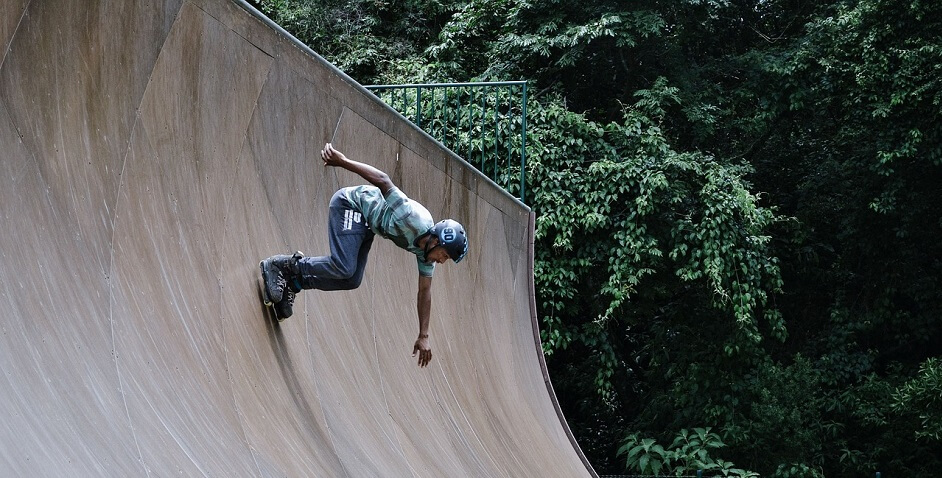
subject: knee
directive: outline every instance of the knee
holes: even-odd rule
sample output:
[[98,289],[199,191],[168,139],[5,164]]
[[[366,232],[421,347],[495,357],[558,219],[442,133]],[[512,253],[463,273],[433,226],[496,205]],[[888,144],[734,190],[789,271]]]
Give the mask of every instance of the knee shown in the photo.
[[354,278],[357,276],[358,267],[356,263],[350,263],[334,259],[332,263],[337,278],[346,282],[351,282],[355,281],[358,286],[359,284],[359,280]]
[[335,282],[336,287],[340,290],[351,290],[359,288],[362,282],[363,276],[363,270],[356,270],[351,274],[343,278],[339,279]]
[[354,289],[359,288],[362,282],[362,274],[355,274],[346,281],[350,289]]

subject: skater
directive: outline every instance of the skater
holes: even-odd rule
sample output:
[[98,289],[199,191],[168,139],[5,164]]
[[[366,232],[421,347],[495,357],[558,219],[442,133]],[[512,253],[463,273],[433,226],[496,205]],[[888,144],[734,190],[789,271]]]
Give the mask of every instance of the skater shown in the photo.
[[335,193],[329,202],[328,225],[330,256],[306,257],[299,253],[272,256],[262,261],[261,268],[268,297],[274,304],[280,317],[285,318],[291,315],[295,294],[301,290],[314,289],[326,291],[355,289],[360,286],[373,239],[376,234],[391,240],[399,247],[416,255],[418,275],[417,309],[419,322],[419,333],[413,349],[413,356],[418,355],[418,365],[424,367],[430,362],[432,355],[429,343],[429,329],[431,302],[431,282],[436,263],[443,263],[450,258],[457,264],[467,254],[468,242],[464,228],[458,222],[448,219],[435,223],[429,211],[419,203],[410,199],[396,187],[387,174],[370,165],[349,159],[328,142],[320,153],[325,166],[339,167],[357,174],[371,184],[342,188]]

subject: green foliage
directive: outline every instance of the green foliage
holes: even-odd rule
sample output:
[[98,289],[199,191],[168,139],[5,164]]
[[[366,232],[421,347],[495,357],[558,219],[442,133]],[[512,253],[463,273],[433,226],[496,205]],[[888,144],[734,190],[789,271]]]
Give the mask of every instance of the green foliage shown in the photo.
[[776,478],[824,478],[824,474],[820,468],[816,468],[803,464],[780,464],[773,475]]
[[[737,456],[762,457],[754,461],[761,463],[763,469],[768,469],[767,464],[791,463],[786,467],[776,471],[771,476],[789,476],[786,471],[792,469],[812,469],[820,466],[826,449],[821,440],[834,437],[834,430],[823,420],[820,411],[826,398],[821,391],[821,378],[812,361],[798,355],[789,364],[779,363],[767,358],[761,361],[732,386],[732,394],[721,403],[708,403],[707,407],[718,410],[715,414],[719,422],[726,423],[724,431],[728,444],[737,450]],[[767,443],[776,443],[776,447],[769,447]]]
[[415,0],[401,1],[371,0],[250,0],[266,15],[361,83],[379,82],[383,80],[394,82],[423,69],[425,64],[421,59],[421,53],[447,19],[453,2],[446,0]]
[[936,354],[942,330],[942,267],[938,234],[942,225],[942,204],[938,199],[938,185],[942,175],[939,159],[942,137],[939,122],[942,87],[939,77],[942,6],[936,2],[865,1],[825,4],[807,25],[805,34],[763,67],[784,87],[773,100],[779,113],[776,131],[770,132],[767,145],[757,149],[757,156],[768,154],[773,160],[755,162],[762,175],[756,183],[770,185],[771,197],[795,214],[802,226],[783,274],[786,281],[783,312],[789,319],[789,331],[804,330],[802,342],[793,347],[813,358],[822,382],[821,421],[835,432],[823,454],[838,458],[819,462],[827,469],[851,475],[878,468],[904,476],[928,476],[939,455],[926,451],[939,444],[930,435],[942,412],[917,390],[932,383],[925,361]]
[[628,435],[618,451],[618,456],[625,455],[626,471],[659,476],[671,476],[683,476],[701,470],[712,476],[737,477],[759,477],[758,473],[737,468],[730,462],[711,457],[709,452],[726,446],[718,435],[709,428],[696,428],[691,432],[685,429],[681,430],[667,450],[651,438],[641,438],[636,434]]
[[[620,2],[594,0],[576,3],[556,0],[545,2],[494,0],[472,0],[465,3],[442,30],[438,43],[427,49],[430,57],[451,72],[471,71],[483,78],[502,78],[525,77],[570,97],[577,96],[580,106],[589,104],[583,97],[613,101],[603,106],[607,111],[617,107],[617,97],[624,92],[624,84],[620,76],[631,71],[629,61],[621,52],[637,46],[642,40],[660,35],[666,27],[665,20],[643,2],[628,8]],[[593,71],[618,71],[618,75],[604,79],[591,75]]]
[[[677,287],[695,291],[699,304],[687,303],[687,308],[708,314],[703,320],[729,320],[735,333],[725,338],[725,353],[730,357],[755,348],[762,340],[761,325],[780,341],[786,337],[781,317],[769,304],[770,297],[781,285],[775,258],[769,254],[767,230],[780,218],[763,206],[742,179],[746,167],[725,165],[706,155],[675,152],[670,148],[655,120],[665,101],[672,101],[669,87],[639,93],[639,102],[626,110],[623,123],[600,127],[576,115],[551,108],[538,111],[531,120],[533,135],[530,171],[537,221],[538,255],[536,281],[542,304],[545,352],[550,355],[577,339],[600,353],[600,363],[614,366],[625,358],[611,360],[614,348],[608,333],[632,326],[632,319],[625,315],[625,307],[641,286],[670,294]],[[606,399],[612,386],[602,378],[600,391]],[[611,377],[616,371],[603,367],[602,375]],[[588,299],[573,308],[576,296]]]
[[938,444],[942,439],[942,384],[942,361],[938,358],[930,358],[922,364],[916,377],[906,382],[893,393],[893,402],[892,407],[895,413],[917,415],[920,421],[921,427],[915,431],[915,437],[921,439]]
[[[599,404],[614,412],[642,398],[655,409],[672,404],[691,410],[709,410],[710,402],[727,411],[728,397],[736,392],[727,384],[742,383],[762,354],[763,338],[786,339],[783,319],[770,302],[782,284],[777,261],[771,252],[769,230],[784,219],[762,205],[743,178],[750,169],[744,164],[726,164],[708,155],[673,151],[660,124],[664,112],[679,100],[665,81],[658,81],[653,89],[638,92],[636,103],[624,109],[623,121],[602,126],[568,111],[557,102],[532,107],[528,179],[537,216],[537,251],[535,278],[538,292],[544,349],[551,361],[580,357],[577,363],[554,375],[572,387],[597,391]],[[732,418],[718,409],[714,414],[693,413],[688,420]],[[681,391],[678,386],[700,384],[697,390]],[[600,441],[611,431],[599,423]],[[676,420],[668,426],[683,425],[687,420]],[[714,377],[697,376],[695,370]],[[685,396],[696,399],[684,404]],[[710,381],[722,386],[708,387]]]

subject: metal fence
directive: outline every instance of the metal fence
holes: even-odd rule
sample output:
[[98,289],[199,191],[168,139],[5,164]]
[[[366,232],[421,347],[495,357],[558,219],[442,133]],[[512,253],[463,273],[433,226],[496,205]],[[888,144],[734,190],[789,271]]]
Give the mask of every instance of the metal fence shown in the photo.
[[[614,475],[599,475],[599,478],[724,478],[727,476],[734,476],[732,475],[724,475],[720,472],[709,472],[701,470],[697,470],[696,474],[676,475],[665,474],[657,475],[624,474]],[[889,478],[884,476],[882,472],[875,472],[874,477],[877,478]]]
[[441,83],[388,85],[371,85],[365,86],[386,103],[482,172],[496,183],[524,201],[526,188],[527,84],[524,80],[500,82]]
[[694,475],[690,473],[682,475],[674,475],[668,474],[652,475],[630,474],[608,475],[599,475],[599,478],[720,478],[724,476],[720,473],[712,472],[706,472],[702,470],[698,470]]

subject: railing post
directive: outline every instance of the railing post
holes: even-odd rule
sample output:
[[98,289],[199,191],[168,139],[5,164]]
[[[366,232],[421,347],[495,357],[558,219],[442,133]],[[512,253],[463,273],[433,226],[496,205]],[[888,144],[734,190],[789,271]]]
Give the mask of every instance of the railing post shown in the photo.
[[472,154],[473,141],[472,141],[473,121],[473,113],[474,93],[474,89],[469,89],[468,92],[469,95],[467,112],[468,120],[468,146],[467,161],[473,164],[471,156]]
[[448,140],[447,136],[450,128],[449,119],[449,112],[450,108],[449,99],[449,90],[445,88],[444,93],[444,115],[443,124],[444,130],[440,139],[445,144]]
[[499,145],[500,138],[499,115],[499,105],[498,100],[499,99],[495,98],[494,113],[494,129],[495,133],[494,150],[493,170],[495,174],[498,169]]
[[520,192],[520,198],[521,202],[525,202],[525,183],[526,147],[526,142],[527,126],[526,122],[527,116],[527,83],[524,81],[522,88],[522,111],[521,134],[521,163]]
[[416,125],[420,128],[422,128],[422,112],[421,107],[422,87],[420,86],[416,88]]

